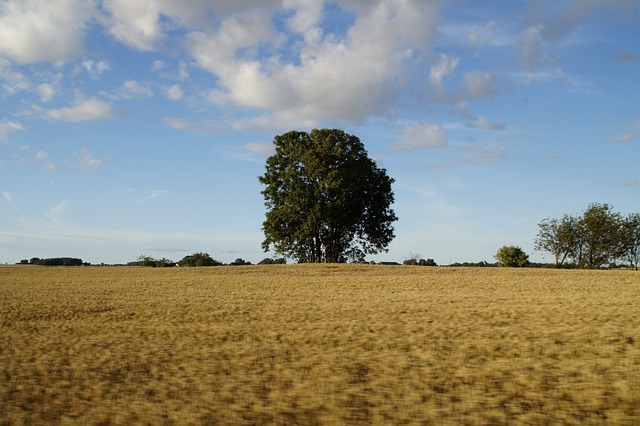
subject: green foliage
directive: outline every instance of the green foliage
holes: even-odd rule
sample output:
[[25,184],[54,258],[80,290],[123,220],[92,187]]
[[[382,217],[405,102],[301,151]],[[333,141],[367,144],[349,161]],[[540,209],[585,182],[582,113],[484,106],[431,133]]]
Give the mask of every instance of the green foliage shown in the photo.
[[266,187],[262,192],[267,210],[263,229],[265,236],[262,246],[265,251],[273,247],[277,253],[301,262],[343,262],[364,259],[365,255],[383,252],[394,237],[392,223],[398,219],[391,207],[394,197],[391,187],[394,180],[370,158],[359,139],[340,130],[322,129],[309,133],[293,131],[274,138],[275,154],[267,158],[265,174],[258,179]]
[[284,258],[265,258],[258,263],[258,265],[262,265],[279,264],[286,264],[286,259]]
[[214,259],[207,253],[198,252],[184,257],[184,258],[177,263],[181,266],[192,267],[217,266],[223,265],[222,263]]
[[[638,257],[640,218],[633,214],[624,219],[619,213],[614,212],[611,206],[607,204],[592,203],[581,215],[575,217],[565,214],[562,219],[544,219],[539,225],[539,230],[535,243],[535,249],[548,252],[554,255],[556,267],[571,266],[581,268],[589,268],[593,269],[612,264],[618,259],[626,259],[632,266],[637,265]],[[572,265],[566,265],[565,260],[570,261]]]
[[230,263],[231,266],[239,266],[252,265],[252,263],[241,258],[237,258],[234,262]]
[[414,266],[437,266],[437,263],[432,259],[426,259],[426,260],[421,258],[420,255],[411,255],[411,257],[403,261],[403,265]]
[[34,257],[28,261],[26,260],[21,260],[20,264],[27,264],[49,266],[80,266],[84,265],[82,259],[76,258],[65,257],[53,258],[39,259],[41,258]]
[[176,266],[176,263],[166,258],[156,259],[144,255],[140,255],[137,259],[137,261],[128,263],[129,266],[134,266],[155,267],[172,267]]
[[529,263],[528,259],[528,255],[519,247],[515,246],[502,246],[498,251],[494,257],[498,262],[500,266],[513,267],[526,267]]
[[622,221],[621,249],[622,257],[629,262],[629,266],[638,270],[638,265],[640,258],[640,214],[634,213],[629,215]]
[[555,257],[555,267],[562,267],[567,258],[574,254],[576,246],[576,240],[579,221],[573,217],[566,214],[560,219],[553,219],[549,218],[545,219],[538,224],[540,229],[535,241],[535,250],[549,252]]

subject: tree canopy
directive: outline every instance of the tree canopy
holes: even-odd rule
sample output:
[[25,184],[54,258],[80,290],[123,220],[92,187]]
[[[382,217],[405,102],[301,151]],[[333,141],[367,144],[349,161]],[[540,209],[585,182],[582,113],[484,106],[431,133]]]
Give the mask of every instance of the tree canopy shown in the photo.
[[535,241],[535,249],[549,252],[554,255],[557,267],[562,266],[566,260],[576,267],[585,268],[599,268],[619,259],[627,260],[630,266],[637,268],[638,264],[640,241],[640,216],[636,213],[623,217],[620,213],[614,212],[612,206],[607,204],[591,203],[585,211],[579,216],[564,215],[562,219],[548,218],[539,223],[539,231]]
[[344,262],[348,260],[362,260],[365,255],[383,252],[394,237],[392,223],[398,219],[391,208],[394,198],[391,186],[394,180],[369,157],[363,144],[357,137],[336,129],[314,129],[310,133],[293,131],[274,137],[275,153],[266,160],[266,173],[258,178],[265,188],[262,192],[267,210],[263,228],[265,239],[262,245],[267,252],[272,246],[277,253],[301,262]]
[[494,257],[497,260],[501,266],[512,267],[526,267],[529,263],[528,256],[520,247],[514,246],[502,246],[498,251]]

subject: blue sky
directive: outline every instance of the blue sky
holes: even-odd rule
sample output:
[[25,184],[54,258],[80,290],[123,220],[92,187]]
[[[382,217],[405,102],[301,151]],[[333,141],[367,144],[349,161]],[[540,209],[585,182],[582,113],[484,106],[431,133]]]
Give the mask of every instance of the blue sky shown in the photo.
[[501,245],[519,245],[536,261],[551,261],[550,256],[532,250],[541,219],[581,213],[591,202],[608,203],[622,214],[640,211],[640,83],[640,7],[636,0],[481,1],[377,0],[312,1],[306,0],[2,0],[0,10],[0,263],[13,263],[33,257],[79,257],[91,263],[133,262],[140,254],[177,260],[201,250],[226,263],[240,257],[255,262],[274,254],[261,252],[264,202],[257,177],[261,175],[275,135],[294,129],[340,128],[361,138],[369,153],[395,180],[396,237],[386,253],[368,259],[401,261],[416,254],[440,263],[490,260]]

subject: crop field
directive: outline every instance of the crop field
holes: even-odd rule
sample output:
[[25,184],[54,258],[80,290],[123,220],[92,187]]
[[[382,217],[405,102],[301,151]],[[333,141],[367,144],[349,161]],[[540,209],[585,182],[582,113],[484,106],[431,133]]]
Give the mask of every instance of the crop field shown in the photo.
[[263,266],[187,268],[86,267],[56,268],[29,266],[0,266],[0,425],[41,424],[483,424],[597,424],[636,425],[640,423],[640,272],[607,271],[336,265],[275,265]]

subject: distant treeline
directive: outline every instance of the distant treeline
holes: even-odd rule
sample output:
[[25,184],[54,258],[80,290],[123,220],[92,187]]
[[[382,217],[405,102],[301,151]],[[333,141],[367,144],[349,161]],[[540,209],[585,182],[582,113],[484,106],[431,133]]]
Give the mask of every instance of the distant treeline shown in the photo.
[[19,262],[19,264],[41,265],[44,266],[78,266],[89,265],[89,263],[85,263],[81,260],[83,259],[67,257],[51,258],[42,259],[35,257],[29,260],[24,259]]
[[[127,263],[127,266],[162,267],[173,267],[177,266],[190,267],[219,266],[225,266],[226,264],[213,258],[207,253],[195,253],[185,257],[177,262],[165,258],[157,259],[148,256],[140,255],[136,261]],[[286,264],[286,260],[282,258],[274,259],[270,258],[266,258],[257,264]],[[239,258],[227,265],[232,266],[237,266],[252,265],[252,263],[241,258]]]

